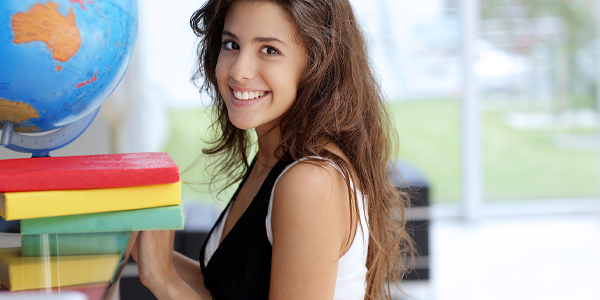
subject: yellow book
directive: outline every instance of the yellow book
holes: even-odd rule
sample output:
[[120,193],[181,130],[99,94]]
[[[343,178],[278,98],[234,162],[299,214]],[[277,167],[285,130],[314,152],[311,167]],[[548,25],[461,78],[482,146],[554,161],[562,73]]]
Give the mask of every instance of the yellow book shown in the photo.
[[36,191],[0,193],[0,216],[7,220],[16,220],[81,214],[138,209],[175,205],[181,204],[181,182],[165,184],[112,188],[73,190]]
[[13,291],[52,288],[63,286],[80,285],[85,284],[107,282],[111,281],[121,258],[120,254],[104,255],[51,256],[31,257],[21,257],[21,247],[15,248],[0,248],[0,283]]

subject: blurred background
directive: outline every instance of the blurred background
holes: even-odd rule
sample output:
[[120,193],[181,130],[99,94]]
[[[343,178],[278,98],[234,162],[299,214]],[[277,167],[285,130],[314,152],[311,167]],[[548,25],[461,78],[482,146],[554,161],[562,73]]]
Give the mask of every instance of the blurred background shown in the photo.
[[[400,136],[400,150],[396,158],[418,174],[427,199],[413,208],[413,219],[424,221],[419,229],[426,240],[419,263],[427,272],[401,285],[405,295],[398,291],[395,297],[404,299],[600,299],[596,286],[600,280],[600,139],[598,110],[600,101],[600,0],[351,0],[368,40],[371,58],[380,77],[389,109]],[[189,17],[204,2],[200,0],[161,1],[139,0],[139,35],[133,60],[121,84],[103,106],[98,117],[82,137],[63,149],[53,152],[54,156],[149,151],[167,151],[183,172],[182,179],[192,182],[208,182],[207,160],[200,156],[210,136],[209,100],[189,80],[194,70],[196,39],[189,27]],[[218,196],[205,184],[184,186],[184,202],[218,210],[229,200],[227,193]],[[208,213],[191,228],[209,229],[217,213]],[[0,148],[0,158],[27,157]]]

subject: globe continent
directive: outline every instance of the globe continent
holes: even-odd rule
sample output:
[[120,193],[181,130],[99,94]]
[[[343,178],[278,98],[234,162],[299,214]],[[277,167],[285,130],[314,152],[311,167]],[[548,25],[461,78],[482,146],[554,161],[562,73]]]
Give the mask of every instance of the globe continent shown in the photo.
[[14,130],[20,132],[41,132],[56,129],[72,123],[97,110],[115,88],[123,76],[130,60],[137,35],[137,2],[130,0],[1,0],[0,8],[0,129],[3,122],[15,123]]

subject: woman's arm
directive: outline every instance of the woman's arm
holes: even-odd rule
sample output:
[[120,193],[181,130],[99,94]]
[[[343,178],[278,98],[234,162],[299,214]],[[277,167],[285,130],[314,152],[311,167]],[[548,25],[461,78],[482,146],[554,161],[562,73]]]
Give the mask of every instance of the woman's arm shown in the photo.
[[211,299],[210,294],[203,284],[203,277],[199,265],[192,260],[180,254],[173,251],[174,231],[170,230],[163,231],[148,231],[140,232],[132,250],[132,256],[137,263],[141,282],[152,291],[152,293],[160,300],[175,299],[199,299],[206,300]]
[[325,163],[320,166],[304,162],[292,167],[279,179],[274,193],[272,215],[273,247],[270,293],[269,299],[333,299],[337,275],[338,260],[346,249],[346,242],[350,232],[350,210],[346,185],[340,173],[330,165]]
[[198,261],[196,261],[177,252],[174,252],[173,257],[173,264],[179,277],[183,280],[203,298],[201,299],[211,299],[210,293],[204,285],[204,280],[202,272]]

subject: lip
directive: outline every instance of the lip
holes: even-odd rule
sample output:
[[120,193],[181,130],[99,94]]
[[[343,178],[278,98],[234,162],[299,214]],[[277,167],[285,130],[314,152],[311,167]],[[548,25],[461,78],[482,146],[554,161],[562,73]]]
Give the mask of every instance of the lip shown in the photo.
[[251,106],[262,100],[271,94],[271,92],[269,91],[264,91],[267,93],[261,97],[250,100],[239,100],[234,96],[233,91],[238,91],[243,92],[248,91],[258,91],[254,89],[241,88],[235,87],[236,88],[230,87],[230,95],[232,104],[239,107],[246,107]]

